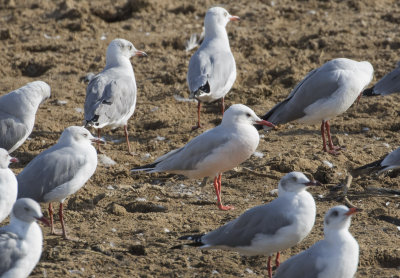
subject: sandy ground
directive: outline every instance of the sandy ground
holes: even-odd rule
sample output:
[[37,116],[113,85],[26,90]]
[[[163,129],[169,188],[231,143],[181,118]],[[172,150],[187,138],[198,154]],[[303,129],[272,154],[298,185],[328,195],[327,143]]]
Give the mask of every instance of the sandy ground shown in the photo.
[[[223,175],[223,197],[225,203],[235,205],[236,210],[225,212],[217,210],[211,182],[201,189],[198,181],[162,174],[130,174],[130,168],[150,162],[161,154],[180,146],[205,130],[219,124],[221,117],[217,103],[203,109],[204,130],[190,131],[196,120],[196,103],[179,101],[179,97],[188,98],[186,72],[191,52],[185,52],[185,41],[194,33],[200,33],[205,12],[210,7],[221,3],[212,1],[153,0],[105,1],[46,1],[0,0],[0,88],[2,94],[37,79],[49,82],[53,96],[39,108],[33,134],[14,154],[22,161],[12,168],[17,173],[36,155],[54,144],[65,127],[82,124],[86,84],[83,80],[87,73],[101,71],[105,64],[105,52],[109,42],[117,36],[129,40],[139,49],[148,52],[148,58],[132,58],[138,86],[138,104],[134,115],[129,122],[130,138],[137,154],[133,157],[127,154],[122,129],[114,131],[105,130],[104,135],[108,142],[105,148],[106,155],[117,163],[112,166],[99,165],[96,172],[84,188],[65,202],[68,233],[76,240],[67,241],[49,234],[49,229],[44,227],[44,249],[41,259],[31,277],[254,277],[267,275],[266,258],[245,258],[234,252],[204,251],[193,248],[169,249],[179,243],[177,238],[182,235],[209,231],[236,217],[249,208],[275,199],[270,193],[284,174],[293,170],[302,171],[324,183],[324,187],[311,189],[317,204],[317,219],[311,234],[299,245],[283,252],[283,260],[306,248],[323,237],[322,224],[324,213],[331,207],[342,203],[340,192],[333,190],[344,178],[348,169],[373,161],[400,145],[399,95],[363,99],[344,114],[332,120],[334,141],[348,148],[336,157],[322,152],[319,126],[289,124],[277,131],[262,133],[257,156],[253,156],[239,167]],[[237,80],[226,99],[226,104],[242,103],[251,107],[260,115],[285,98],[293,87],[311,70],[333,58],[342,57],[370,61],[375,69],[374,82],[392,69],[400,58],[399,16],[400,4],[396,1],[348,1],[249,1],[239,0],[222,3],[232,14],[240,16],[242,21],[228,24],[231,47],[237,63]],[[398,171],[384,175],[354,179],[349,195],[350,200],[365,210],[353,217],[351,232],[360,244],[360,260],[357,277],[400,277],[400,212],[398,195],[375,193],[369,188],[400,189]]]

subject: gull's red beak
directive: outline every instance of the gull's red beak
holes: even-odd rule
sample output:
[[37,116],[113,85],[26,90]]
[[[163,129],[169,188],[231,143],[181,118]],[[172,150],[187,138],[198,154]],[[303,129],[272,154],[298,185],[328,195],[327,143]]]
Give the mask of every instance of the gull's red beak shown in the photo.
[[256,124],[264,125],[270,127],[275,128],[275,125],[267,121],[263,120],[259,121],[256,121]]
[[19,161],[16,157],[12,157],[10,160],[11,163],[18,163]]
[[43,216],[40,218],[36,218],[37,220],[41,222],[47,226],[50,226],[50,224],[48,220]]
[[349,216],[357,212],[361,211],[362,210],[354,207],[353,208],[349,208],[349,211],[346,213],[344,214]]
[[307,186],[321,186],[322,185],[319,181],[313,180],[312,181],[305,183],[303,183]]
[[102,144],[106,144],[106,141],[104,139],[97,137],[92,138],[94,139],[90,139],[93,143]]
[[240,21],[240,17],[239,16],[235,16],[233,15],[228,19],[231,21]]
[[143,51],[136,50],[135,55],[135,56],[139,56],[146,57],[149,56]]

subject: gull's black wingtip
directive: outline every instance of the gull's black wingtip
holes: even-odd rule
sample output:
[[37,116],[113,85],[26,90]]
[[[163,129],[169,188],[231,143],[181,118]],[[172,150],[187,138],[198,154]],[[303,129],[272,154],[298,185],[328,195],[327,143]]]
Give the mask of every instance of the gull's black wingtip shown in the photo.
[[374,89],[374,85],[373,87],[365,89],[363,92],[363,96],[367,96],[368,97],[373,96],[377,96],[377,94],[375,94]]

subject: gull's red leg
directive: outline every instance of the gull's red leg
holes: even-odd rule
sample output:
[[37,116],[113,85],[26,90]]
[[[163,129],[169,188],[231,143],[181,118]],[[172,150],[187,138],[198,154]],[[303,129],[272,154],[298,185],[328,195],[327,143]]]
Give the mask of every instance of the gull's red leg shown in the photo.
[[65,228],[63,213],[63,205],[64,204],[60,203],[59,210],[59,215],[62,228],[62,234],[64,239],[68,239]]
[[55,234],[54,226],[53,221],[53,210],[51,202],[50,201],[48,208],[49,215],[50,221],[51,230],[51,234]]
[[226,206],[222,205],[221,196],[221,174],[220,174],[214,178],[214,186],[217,197],[217,205],[220,210],[230,210],[235,208],[232,206]]
[[280,254],[281,253],[277,252],[275,262],[276,267],[279,267],[280,263]]
[[124,125],[124,130],[126,141],[128,148],[128,150],[129,154],[134,155],[134,154],[131,150],[130,144],[128,136],[127,125]]
[[327,133],[329,148],[329,153],[337,155],[338,153],[337,151],[341,149],[341,147],[339,146],[334,146],[332,140],[330,130],[330,126],[328,121],[326,121],[325,124],[326,129]]
[[267,266],[268,274],[269,278],[272,278],[272,273],[271,260],[271,256],[268,257],[268,262]]
[[195,129],[201,128],[200,118],[201,104],[201,103],[198,99],[198,106],[197,111],[198,121],[196,126],[192,127],[192,130],[197,130]]
[[323,149],[326,153],[328,151],[326,146],[325,131],[325,121],[322,121],[321,128],[321,133],[323,144]]

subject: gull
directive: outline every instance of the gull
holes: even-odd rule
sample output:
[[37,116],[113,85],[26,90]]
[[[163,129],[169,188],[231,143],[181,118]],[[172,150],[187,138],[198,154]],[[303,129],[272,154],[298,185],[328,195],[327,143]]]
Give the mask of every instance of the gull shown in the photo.
[[17,184],[17,180],[14,173],[8,168],[10,163],[18,162],[18,159],[10,156],[8,152],[4,149],[0,148],[0,223],[9,215],[15,202],[17,198],[17,190],[18,186]]
[[23,144],[31,133],[34,126],[36,113],[40,104],[46,99],[50,97],[50,86],[46,83],[42,81],[34,81],[18,89],[0,97],[0,148],[4,148],[10,153],[11,153]]
[[394,93],[399,93],[400,91],[400,62],[398,62],[396,68],[392,71],[387,74],[381,79],[373,86],[372,87],[365,90],[364,89],[363,95],[368,96],[372,96],[381,95],[383,96],[388,95]]
[[234,58],[230,48],[228,36],[225,27],[229,21],[237,21],[240,17],[230,15],[224,8],[218,7],[213,7],[208,10],[205,16],[204,24],[205,32],[204,39],[199,49],[193,55],[190,60],[187,76],[187,81],[190,92],[190,98],[195,98],[198,102],[198,111],[197,109],[198,120],[197,124],[194,128],[201,128],[200,115],[201,103],[205,102],[209,103],[221,99],[221,105],[222,115],[224,112],[224,98],[234,84],[236,77],[236,66]]
[[397,149],[391,152],[381,159],[373,162],[352,170],[351,173],[353,177],[375,173],[380,174],[388,170],[400,168],[400,148],[397,148]]
[[314,225],[316,213],[316,207],[315,202],[311,194],[306,191],[307,186],[321,185],[318,182],[309,180],[303,173],[297,172],[292,172],[285,175],[280,181],[278,187],[278,197],[270,203],[251,208],[234,220],[215,230],[203,235],[196,235],[184,236],[178,239],[185,240],[191,240],[195,242],[191,245],[198,246],[204,249],[219,249],[236,251],[243,255],[249,256],[262,255],[268,255],[268,269],[269,277],[272,277],[271,255],[277,251],[276,261],[277,267],[279,264],[279,251],[292,247],[304,239],[309,233]]
[[101,129],[108,126],[114,129],[120,126],[124,126],[124,131],[129,153],[133,154],[129,141],[127,127],[127,122],[133,114],[135,110],[137,94],[137,88],[133,69],[129,59],[134,56],[148,56],[145,52],[137,50],[130,41],[122,39],[115,39],[108,45],[106,56],[106,65],[104,70],[91,79],[87,87],[84,111],[85,127],[93,127],[97,130],[99,138]]
[[220,125],[201,134],[193,139],[183,147],[172,151],[156,159],[153,163],[132,169],[132,171],[145,171],[150,173],[159,172],[166,172],[185,175],[190,178],[195,178],[214,177],[214,186],[217,197],[217,204],[220,210],[228,210],[234,208],[230,206],[223,206],[221,199],[221,176],[223,172],[230,170],[249,158],[253,154],[257,147],[259,142],[259,135],[257,129],[252,125],[257,124],[272,126],[269,122],[263,121],[247,106],[240,104],[235,104],[228,109],[224,115]]
[[334,278],[352,278],[357,270],[359,254],[359,247],[357,242],[348,230],[350,226],[351,216],[359,210],[356,208],[349,208],[342,205],[331,208],[326,214],[324,221],[324,239],[316,243],[308,249],[292,257],[280,265],[276,273],[275,278],[312,278],[310,277],[321,278],[325,277]]
[[10,224],[0,228],[0,276],[3,278],[23,278],[29,275],[39,261],[42,251],[42,246],[43,238],[41,228],[35,221],[38,220],[49,226],[47,219],[43,217],[39,204],[33,200],[28,198],[23,198],[16,201],[11,212]]
[[[332,118],[345,112],[360,95],[363,90],[370,82],[373,76],[373,66],[367,61],[358,62],[350,59],[343,58],[339,58],[329,61],[319,68],[313,70],[301,81],[297,85],[284,101],[277,104],[269,111],[262,118],[276,125],[283,124],[293,121],[308,124],[314,124],[322,121],[321,132],[323,143],[323,150],[332,154],[338,154],[340,147],[334,146],[331,137],[329,121]],[[325,136],[325,129],[327,134],[329,150],[327,148]]]
[[96,150],[91,143],[94,142],[100,143],[98,138],[93,137],[88,130],[82,127],[72,126],[65,129],[57,143],[34,158],[23,170],[17,177],[18,183],[18,198],[28,197],[40,202],[50,203],[48,207],[52,234],[55,234],[53,223],[53,210],[51,202],[60,202],[59,215],[62,228],[63,237],[67,240],[67,236],[64,224],[63,209],[63,202],[68,196],[73,194],[80,189],[93,174],[97,166],[97,155]]

